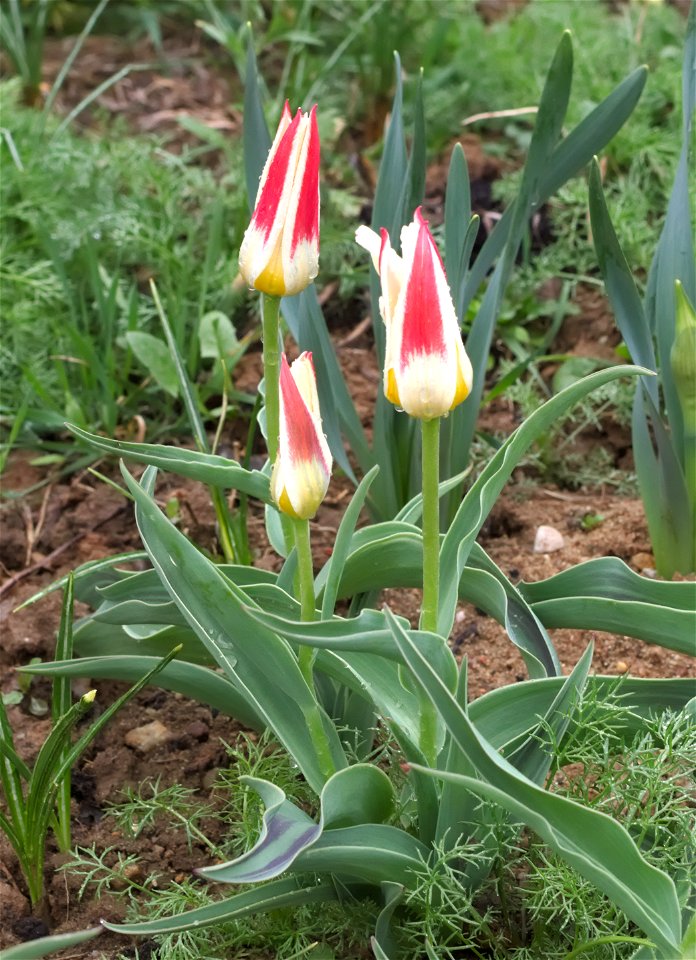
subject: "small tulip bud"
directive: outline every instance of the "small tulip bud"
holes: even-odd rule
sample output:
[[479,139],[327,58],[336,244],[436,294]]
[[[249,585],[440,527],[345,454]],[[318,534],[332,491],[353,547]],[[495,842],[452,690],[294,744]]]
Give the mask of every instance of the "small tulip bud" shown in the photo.
[[286,102],[279,126],[262,174],[253,215],[242,242],[239,257],[240,272],[249,286],[271,296],[280,297],[299,293],[311,283],[318,273],[319,239],[319,171],[320,149],[315,106],[309,115],[299,110],[293,120]]
[[271,495],[281,511],[296,519],[309,519],[314,516],[326,493],[331,475],[332,458],[322,427],[314,368],[311,353],[304,352],[290,367],[285,356],[281,357],[280,386],[280,432],[278,453],[271,478]]

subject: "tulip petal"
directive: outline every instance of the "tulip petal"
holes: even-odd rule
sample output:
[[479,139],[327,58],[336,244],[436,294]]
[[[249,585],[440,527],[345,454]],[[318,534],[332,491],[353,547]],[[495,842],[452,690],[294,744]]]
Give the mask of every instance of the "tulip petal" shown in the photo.
[[317,390],[311,354],[303,353],[290,368],[284,355],[281,360],[280,383],[280,427],[279,450],[271,482],[272,494],[281,510],[296,518],[307,519],[314,515],[326,492],[330,478],[331,456],[321,425]]
[[243,240],[239,257],[240,271],[250,286],[274,296],[292,295],[304,289],[318,274],[319,208],[319,141],[315,107],[310,116],[299,111],[292,119],[287,102],[261,178],[254,213]]

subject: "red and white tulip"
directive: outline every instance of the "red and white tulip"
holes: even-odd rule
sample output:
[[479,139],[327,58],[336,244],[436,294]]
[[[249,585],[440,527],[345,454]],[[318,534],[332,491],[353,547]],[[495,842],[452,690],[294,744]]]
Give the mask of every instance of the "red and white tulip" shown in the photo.
[[240,270],[249,286],[269,295],[279,297],[299,293],[311,283],[318,273],[319,239],[319,171],[320,149],[315,106],[308,115],[299,110],[293,119],[287,101],[262,174],[253,215],[242,242],[239,257]]
[[401,230],[402,256],[393,249],[387,230],[381,229],[381,237],[364,225],[356,233],[356,241],[371,254],[381,282],[380,312],[386,327],[384,391],[387,398],[411,416],[428,420],[445,415],[465,399],[471,390],[473,375],[471,364],[462,341],[455,310],[441,258],[427,224],[418,207],[413,221]]
[[314,516],[326,493],[331,476],[332,458],[322,427],[314,367],[311,353],[305,351],[290,366],[284,354],[281,358],[280,381],[280,429],[278,453],[271,477],[271,495],[281,511],[296,519],[309,519]]

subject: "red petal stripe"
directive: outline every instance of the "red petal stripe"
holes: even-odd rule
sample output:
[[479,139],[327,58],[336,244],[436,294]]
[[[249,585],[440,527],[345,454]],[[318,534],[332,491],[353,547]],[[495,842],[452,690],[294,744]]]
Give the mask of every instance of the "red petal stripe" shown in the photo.
[[285,132],[273,158],[262,190],[257,202],[252,219],[252,224],[262,230],[267,238],[272,229],[288,172],[289,163],[292,153],[295,137],[297,133],[302,113],[298,110],[297,114]]
[[299,243],[306,240],[313,241],[318,238],[319,228],[319,178],[320,146],[315,106],[311,109],[308,147],[302,181],[297,202],[297,209],[291,245],[291,256]]
[[413,263],[406,282],[400,363],[402,367],[415,354],[439,354],[444,357],[447,352],[437,286],[433,253],[439,256],[426,222],[422,218],[419,208],[416,212],[419,228]]
[[324,464],[324,456],[317,435],[317,430],[314,421],[293,377],[284,353],[281,358],[280,389],[284,410],[285,423],[280,426],[287,431],[289,459],[292,463],[309,462],[315,459]]

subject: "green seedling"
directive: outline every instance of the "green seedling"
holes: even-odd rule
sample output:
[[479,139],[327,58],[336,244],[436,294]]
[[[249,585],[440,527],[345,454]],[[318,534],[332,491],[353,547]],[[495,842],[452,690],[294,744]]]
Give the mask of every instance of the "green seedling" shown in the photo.
[[[71,704],[70,679],[62,676],[54,681],[52,703],[53,726],[42,746],[32,768],[23,761],[16,751],[6,706],[0,702],[0,774],[5,810],[0,812],[0,825],[17,855],[33,907],[40,912],[45,912],[43,871],[46,842],[49,830],[53,832],[62,851],[70,848],[70,771],[82,753],[120,708],[147,684],[178,653],[176,647],[101,715],[73,745],[71,733],[91,709],[97,690],[90,691]],[[65,590],[56,650],[58,657],[69,659],[72,653],[73,583],[71,577]]]

